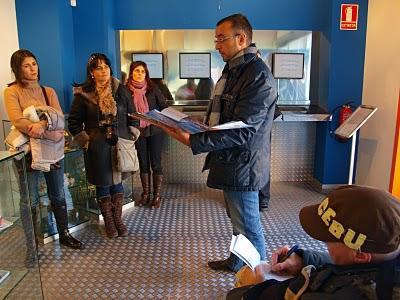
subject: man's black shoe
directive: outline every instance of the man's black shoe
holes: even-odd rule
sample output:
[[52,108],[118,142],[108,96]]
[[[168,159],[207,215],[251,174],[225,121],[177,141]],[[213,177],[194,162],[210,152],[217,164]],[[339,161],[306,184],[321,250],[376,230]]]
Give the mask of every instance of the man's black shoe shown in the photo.
[[265,211],[268,210],[268,203],[261,203],[260,201],[259,205],[259,209],[260,213],[261,211]]
[[269,206],[269,198],[265,197],[263,197],[259,196],[259,210],[260,212],[263,211],[267,210]]
[[59,240],[61,244],[74,249],[81,249],[83,246],[82,242],[81,242],[72,236],[68,231],[69,230],[66,230],[59,235]]
[[228,257],[228,259],[217,261],[212,261],[208,262],[208,266],[212,269],[217,271],[221,271],[234,272],[234,269],[233,271],[230,264],[230,260]]

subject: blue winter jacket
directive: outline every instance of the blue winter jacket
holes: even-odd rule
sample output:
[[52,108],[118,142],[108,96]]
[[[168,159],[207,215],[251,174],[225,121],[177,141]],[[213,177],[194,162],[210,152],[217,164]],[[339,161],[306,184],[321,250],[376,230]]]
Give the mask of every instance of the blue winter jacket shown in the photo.
[[275,81],[269,69],[264,62],[253,53],[244,54],[245,63],[230,67],[228,62],[224,69],[228,74],[223,94],[221,96],[221,110],[220,124],[232,121],[242,121],[252,126],[248,128],[214,131],[209,131],[190,135],[190,143],[193,154],[208,152],[203,170],[209,170],[207,185],[212,188],[236,191],[258,191],[264,186],[269,178],[270,168],[270,144],[271,132],[277,94]]

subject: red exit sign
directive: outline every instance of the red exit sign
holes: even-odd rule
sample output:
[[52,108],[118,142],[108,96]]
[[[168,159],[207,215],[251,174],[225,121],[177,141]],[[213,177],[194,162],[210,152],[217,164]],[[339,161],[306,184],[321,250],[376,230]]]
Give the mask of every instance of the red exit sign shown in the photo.
[[358,11],[359,5],[357,4],[341,4],[341,9],[340,26],[340,30],[357,30],[358,16]]

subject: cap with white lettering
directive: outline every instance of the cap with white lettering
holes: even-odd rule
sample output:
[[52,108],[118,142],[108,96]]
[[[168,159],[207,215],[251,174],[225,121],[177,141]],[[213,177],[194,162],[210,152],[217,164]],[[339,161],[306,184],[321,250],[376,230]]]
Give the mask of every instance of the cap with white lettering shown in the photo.
[[352,249],[370,253],[389,253],[398,249],[400,242],[400,202],[391,194],[382,190],[370,187],[351,185],[340,187],[333,191],[319,204],[305,207],[301,209],[299,216],[301,225],[306,232],[315,239],[325,242],[342,242],[348,247]]

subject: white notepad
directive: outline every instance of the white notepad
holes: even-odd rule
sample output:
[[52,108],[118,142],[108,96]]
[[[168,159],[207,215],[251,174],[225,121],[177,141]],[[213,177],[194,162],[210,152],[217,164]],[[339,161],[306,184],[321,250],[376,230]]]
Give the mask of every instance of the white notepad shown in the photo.
[[261,260],[260,255],[257,250],[254,246],[244,235],[240,234],[236,236],[233,235],[232,238],[230,246],[230,251],[241,259],[253,270],[254,270],[256,266],[260,264]]

